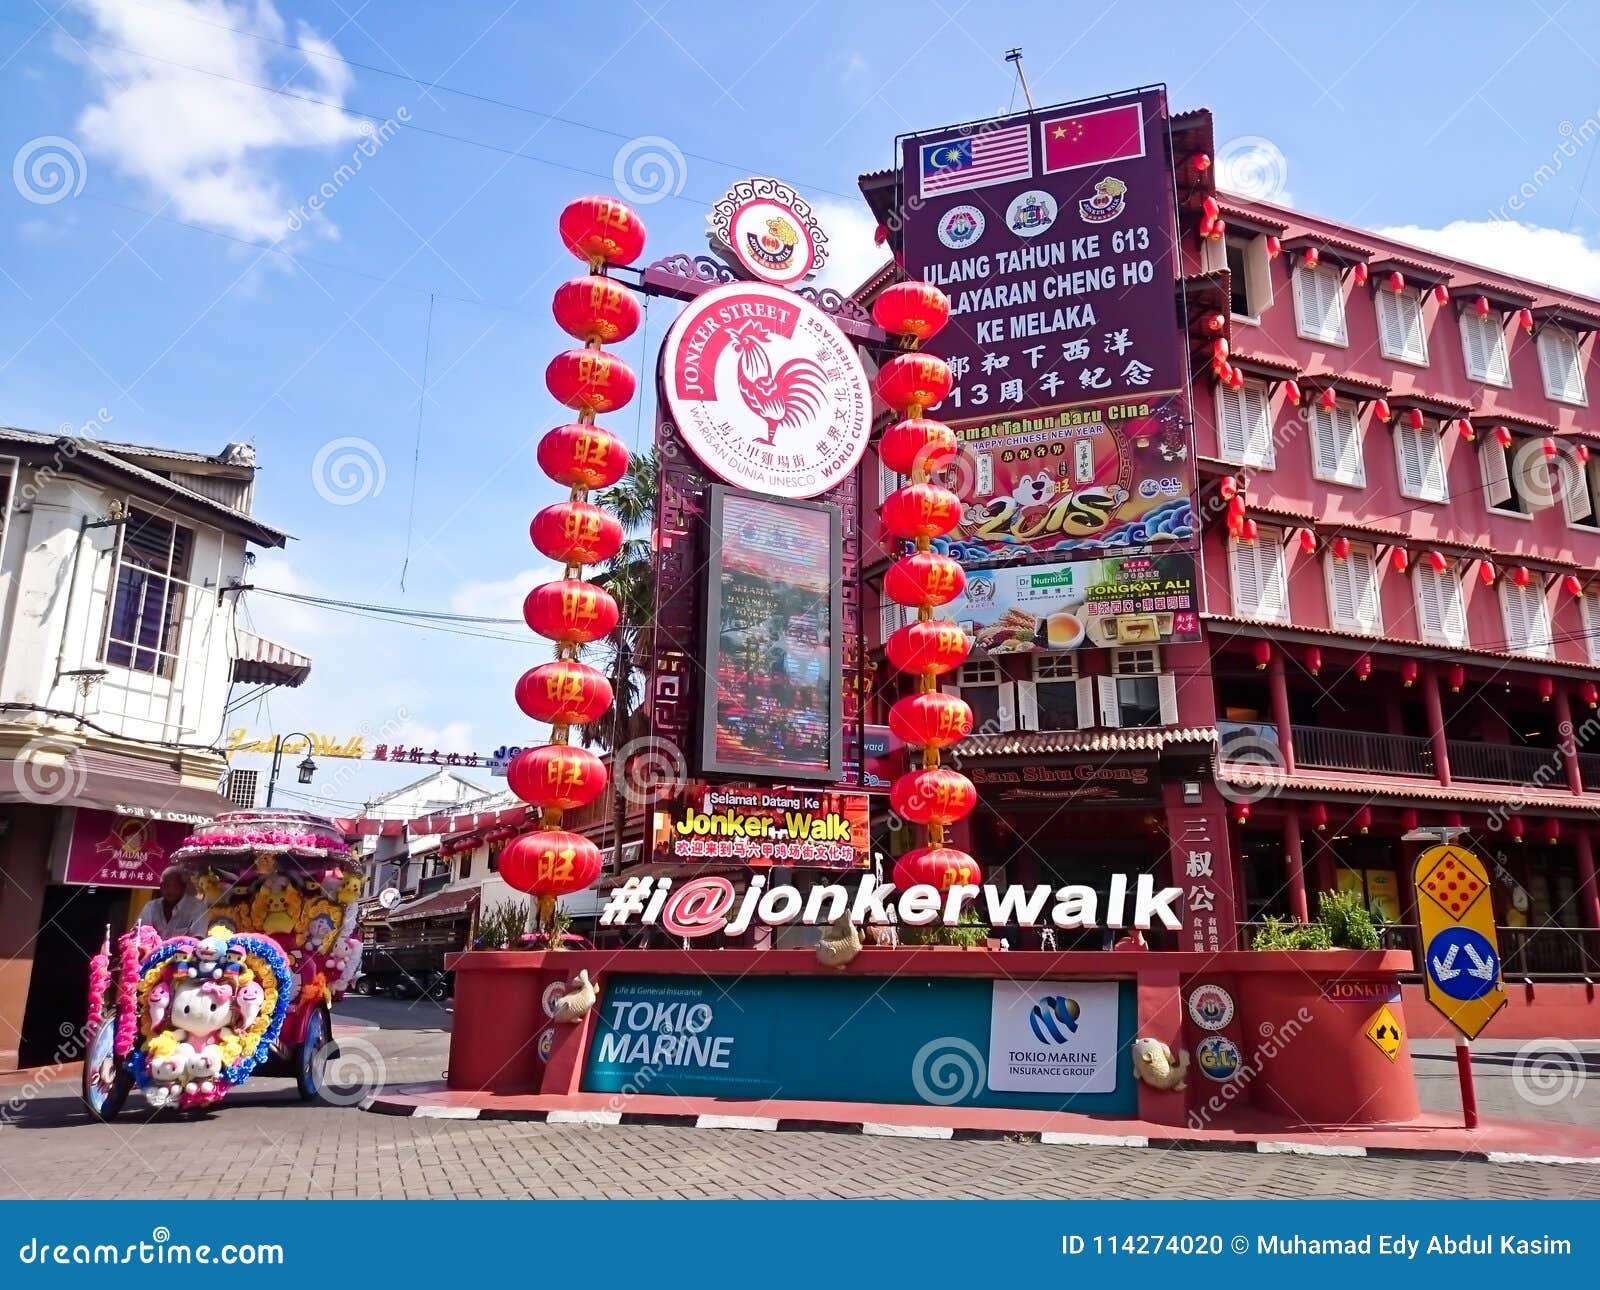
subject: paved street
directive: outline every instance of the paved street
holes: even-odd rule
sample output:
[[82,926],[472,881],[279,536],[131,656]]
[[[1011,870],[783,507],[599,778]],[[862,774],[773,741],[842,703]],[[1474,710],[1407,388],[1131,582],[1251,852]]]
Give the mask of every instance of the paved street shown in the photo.
[[[1083,1148],[1000,1141],[938,1142],[804,1132],[777,1133],[624,1126],[593,1128],[496,1121],[457,1122],[381,1116],[342,1106],[303,1106],[285,1081],[254,1081],[207,1120],[143,1122],[131,1112],[111,1127],[88,1122],[77,1103],[76,1077],[9,1090],[0,1128],[0,1197],[215,1197],[221,1176],[228,1195],[241,1197],[1015,1197],[1080,1198],[1393,1197],[1600,1198],[1600,1166],[1489,1165],[1427,1158],[1335,1159],[1180,1149]],[[1566,1122],[1600,1124],[1600,1043],[1551,1051],[1548,1080],[1516,1055],[1521,1045],[1483,1045],[1478,1060],[1480,1098],[1486,1115],[1537,1115]],[[347,1000],[336,1022],[349,1054],[346,1077],[365,1080],[367,1063],[379,1061],[388,1080],[407,1082],[441,1077],[450,1014],[432,1003]],[[1424,1106],[1454,1110],[1457,1094],[1448,1044],[1427,1043],[1414,1048]]]

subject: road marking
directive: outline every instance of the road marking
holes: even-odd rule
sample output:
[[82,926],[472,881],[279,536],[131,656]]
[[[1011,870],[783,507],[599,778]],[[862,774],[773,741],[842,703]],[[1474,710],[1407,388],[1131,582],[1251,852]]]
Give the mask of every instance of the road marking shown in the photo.
[[1491,1151],[1485,1154],[1489,1163],[1516,1164],[1596,1165],[1600,1161],[1592,1157],[1580,1157],[1560,1155],[1504,1152]]
[[1263,1154],[1287,1154],[1311,1156],[1342,1157],[1366,1157],[1367,1149],[1361,1146],[1345,1146],[1275,1141],[1261,1141],[1256,1144],[1257,1152]]
[[1101,1135],[1066,1132],[1042,1132],[1040,1139],[1041,1143],[1047,1145],[1081,1146],[1092,1147],[1122,1147],[1143,1148],[1150,1146],[1150,1139],[1144,1136],[1132,1135]]
[[758,1131],[776,1131],[778,1127],[778,1118],[706,1114],[698,1116],[695,1123],[696,1128],[753,1130]]
[[480,1113],[479,1108],[473,1107],[441,1105],[418,1105],[413,1112],[413,1118],[453,1119],[458,1120],[476,1120]]
[[621,1123],[621,1112],[600,1110],[550,1110],[546,1117],[546,1122],[552,1124],[609,1125],[616,1125]]
[[906,1125],[867,1122],[862,1124],[862,1134],[869,1136],[941,1140],[953,1139],[954,1128],[949,1127]]

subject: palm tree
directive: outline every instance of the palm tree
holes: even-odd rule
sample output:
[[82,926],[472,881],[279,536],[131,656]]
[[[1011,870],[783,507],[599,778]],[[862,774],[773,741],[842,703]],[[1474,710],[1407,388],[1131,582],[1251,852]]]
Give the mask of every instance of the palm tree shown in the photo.
[[[657,500],[658,469],[654,450],[632,456],[625,477],[596,496],[595,501],[618,517],[626,536],[621,548],[593,580],[610,592],[621,610],[617,626],[604,642],[608,672],[615,699],[612,714],[584,728],[584,744],[604,743],[613,754],[648,736],[650,727],[643,663],[652,656],[651,632],[654,618],[654,551],[648,535],[654,524]],[[618,780],[625,768],[613,761],[611,780],[613,841],[613,870],[620,867],[629,796]]]

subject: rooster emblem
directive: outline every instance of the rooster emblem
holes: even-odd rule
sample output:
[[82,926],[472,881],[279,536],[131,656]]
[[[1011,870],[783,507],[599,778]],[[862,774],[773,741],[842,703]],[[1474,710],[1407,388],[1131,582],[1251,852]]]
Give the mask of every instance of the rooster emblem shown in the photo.
[[827,381],[819,365],[807,357],[798,357],[780,365],[775,374],[764,344],[771,339],[771,333],[754,319],[727,330],[739,360],[737,382],[740,393],[748,407],[768,425],[766,437],[755,442],[772,446],[779,429],[803,425],[822,411],[826,402]]

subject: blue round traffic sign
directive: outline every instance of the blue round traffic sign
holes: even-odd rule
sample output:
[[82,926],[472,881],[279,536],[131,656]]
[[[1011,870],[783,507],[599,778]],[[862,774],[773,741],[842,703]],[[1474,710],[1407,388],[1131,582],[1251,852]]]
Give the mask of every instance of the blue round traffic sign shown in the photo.
[[1440,931],[1425,947],[1425,958],[1428,975],[1436,987],[1448,996],[1461,1001],[1475,1000],[1491,992],[1499,982],[1501,965],[1495,948],[1483,934],[1465,926],[1453,926]]

